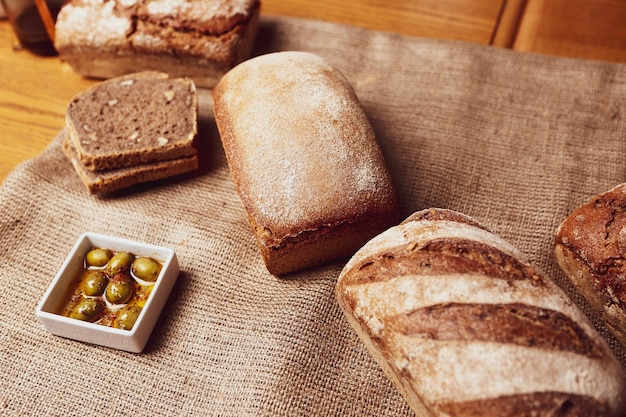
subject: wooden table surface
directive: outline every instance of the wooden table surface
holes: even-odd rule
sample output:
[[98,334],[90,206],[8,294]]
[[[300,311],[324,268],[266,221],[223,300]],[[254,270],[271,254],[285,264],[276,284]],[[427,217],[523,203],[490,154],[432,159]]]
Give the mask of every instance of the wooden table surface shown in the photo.
[[[262,13],[266,15],[284,15],[343,23],[376,30],[389,31],[411,36],[461,40],[525,51],[626,63],[626,1],[620,0],[342,0],[263,0]],[[73,96],[94,83],[77,75],[56,57],[38,57],[25,50],[16,49],[16,40],[7,21],[1,19],[0,24],[0,170],[1,182],[17,164],[42,152],[63,127],[65,107]]]

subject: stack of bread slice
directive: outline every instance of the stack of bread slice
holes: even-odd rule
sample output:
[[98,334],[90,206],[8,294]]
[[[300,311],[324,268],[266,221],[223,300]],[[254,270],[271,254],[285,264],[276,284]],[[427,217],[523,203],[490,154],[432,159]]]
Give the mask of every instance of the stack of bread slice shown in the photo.
[[138,184],[178,175],[196,170],[199,163],[195,141],[197,136],[197,93],[194,81],[184,78],[169,78],[168,74],[157,72],[140,72],[103,81],[80,93],[71,100],[66,112],[66,125],[63,150],[91,194],[109,193]]

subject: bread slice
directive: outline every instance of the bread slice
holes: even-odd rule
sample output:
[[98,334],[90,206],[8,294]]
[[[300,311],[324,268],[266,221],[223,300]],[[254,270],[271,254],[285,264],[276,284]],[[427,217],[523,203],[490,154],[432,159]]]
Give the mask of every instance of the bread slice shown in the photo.
[[112,0],[107,1],[67,0],[56,19],[55,46],[62,60],[66,61],[78,74],[94,78],[110,78],[137,71],[154,70],[166,72],[173,77],[188,77],[194,80],[198,87],[213,87],[224,73],[249,56],[256,36],[260,11],[260,0],[140,0],[134,1]]
[[588,202],[574,210],[557,228],[554,242],[555,256],[559,265],[576,288],[585,298],[596,314],[603,318],[608,328],[621,343],[626,347],[626,211],[626,184],[621,184],[601,194],[593,197]]
[[197,92],[194,82],[189,79],[171,79],[167,74],[158,72],[141,72],[110,79],[97,84],[75,96],[68,105],[66,113],[66,127],[78,158],[86,170],[99,171],[115,169],[194,156],[197,152],[194,143],[197,133]]
[[336,297],[347,319],[372,355],[418,416],[496,416],[511,417],[534,416],[588,416],[621,417],[626,409],[626,373],[605,342],[584,314],[550,278],[537,268],[516,248],[464,214],[442,209],[430,209],[415,213],[399,225],[391,228],[369,241],[346,264],[337,281]]
[[133,186],[142,183],[171,177],[196,170],[199,164],[197,155],[159,162],[142,164],[136,166],[97,172],[88,170],[80,160],[66,130],[63,143],[63,151],[66,156],[71,162],[75,170],[88,190],[92,194],[100,194],[109,193]]

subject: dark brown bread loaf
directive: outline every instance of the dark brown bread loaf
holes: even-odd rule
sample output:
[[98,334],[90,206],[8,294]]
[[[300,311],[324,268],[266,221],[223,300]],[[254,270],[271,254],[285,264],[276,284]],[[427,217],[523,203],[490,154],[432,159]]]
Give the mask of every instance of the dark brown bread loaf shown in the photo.
[[605,320],[607,326],[621,343],[626,347],[626,184],[621,184],[606,192],[594,197],[588,202],[575,210],[560,224],[555,233],[555,255],[560,266],[577,289],[586,299],[595,312]]
[[394,188],[372,128],[352,88],[345,78],[319,56],[302,52],[279,52],[265,55],[248,60],[227,73],[213,91],[215,118],[237,190],[242,199],[266,265],[271,273],[280,275],[352,255],[367,240],[396,222],[398,210]]
[[626,410],[626,375],[621,365],[584,315],[559,287],[529,263],[519,251],[469,217],[449,210],[431,209],[416,213],[400,224],[375,237],[353,256],[341,273],[337,283],[336,296],[348,320],[387,375],[400,391],[418,416],[483,416],[516,417],[537,416],[618,417]]
[[99,194],[110,193],[139,184],[171,177],[192,171],[197,169],[199,164],[198,156],[183,157],[171,160],[142,164],[136,166],[102,171],[92,171],[87,169],[82,163],[78,157],[74,148],[66,132],[63,147],[64,154],[70,161],[84,184],[91,194]]
[[198,87],[212,87],[228,69],[247,58],[255,39],[258,23],[260,4],[259,0],[110,0],[106,1],[70,0],[65,3],[57,18],[55,44],[61,58],[69,63],[75,71],[85,76],[99,78],[110,78],[139,71],[152,70],[166,72],[173,77],[187,77],[193,79]]
[[89,170],[98,171],[131,167],[135,165],[195,156],[197,152],[194,143],[197,133],[197,95],[194,83],[187,79],[170,79],[167,74],[154,72],[143,72],[110,79],[97,84],[75,96],[69,104],[66,113],[66,125],[70,139],[82,164]]

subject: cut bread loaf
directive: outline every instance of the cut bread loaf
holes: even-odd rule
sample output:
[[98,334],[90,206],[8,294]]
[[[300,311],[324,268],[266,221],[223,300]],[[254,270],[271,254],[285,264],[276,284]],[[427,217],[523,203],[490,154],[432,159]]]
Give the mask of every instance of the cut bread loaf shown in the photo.
[[66,112],[66,131],[64,152],[87,187],[93,194],[113,191],[140,183],[168,177],[198,169],[198,158],[195,143],[197,132],[197,95],[194,83],[189,79],[170,79],[167,74],[158,72],[141,72],[114,78],[98,83],[75,96],[68,105]]
[[170,79],[167,74],[155,72],[141,72],[110,79],[97,84],[75,96],[68,105],[66,112],[66,124],[70,137],[81,161],[87,169],[98,171],[119,168],[195,155],[194,141],[197,134],[197,96],[194,82],[188,79]]
[[91,171],[84,166],[77,154],[67,132],[63,143],[63,151],[66,156],[71,162],[75,170],[88,190],[92,194],[99,194],[110,193],[139,184],[158,180],[175,176],[198,169],[199,160],[197,155],[158,162],[142,164],[130,167],[100,171]]
[[349,322],[390,379],[399,390],[418,416],[490,416],[507,417],[540,416],[619,417],[626,409],[626,375],[621,365],[585,316],[560,288],[527,261],[517,249],[467,216],[450,210],[431,209],[419,212],[369,241],[349,261],[339,276],[336,288],[337,299]]
[[341,73],[318,56],[302,52],[278,52],[254,58],[239,65],[225,75],[213,91],[214,112],[217,125],[236,187],[245,207],[261,253],[268,269],[272,274],[281,275],[349,256],[371,237],[398,221],[398,209],[394,188],[372,128],[351,86]]
[[558,263],[579,292],[584,296],[597,315],[603,318],[608,328],[622,344],[626,346],[626,213],[626,184],[620,184],[612,189],[594,197],[588,202],[574,210],[559,226],[555,233],[555,255]]
[[193,79],[198,87],[212,87],[227,70],[248,57],[255,39],[258,23],[260,4],[257,0],[71,0],[65,3],[56,20],[55,46],[61,59],[69,63],[75,71],[84,76],[98,78],[110,78],[133,72],[151,70],[167,72],[171,77],[187,77]]

